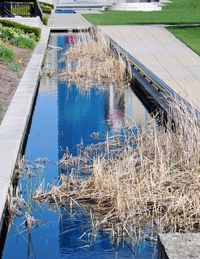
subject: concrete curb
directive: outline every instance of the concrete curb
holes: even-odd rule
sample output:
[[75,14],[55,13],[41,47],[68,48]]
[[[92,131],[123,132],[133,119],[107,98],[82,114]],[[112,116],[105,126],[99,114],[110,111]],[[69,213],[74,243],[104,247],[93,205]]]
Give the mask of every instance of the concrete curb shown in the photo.
[[200,247],[199,243],[200,239],[200,234],[198,233],[167,233],[165,234],[159,234],[158,241],[158,259],[183,259],[200,258]]
[[11,181],[17,160],[22,148],[31,115],[34,101],[38,86],[39,75],[40,71],[43,61],[50,33],[50,29],[46,27],[42,28],[41,38],[37,46],[34,51],[13,98],[8,109],[0,126],[0,230],[2,226],[3,218],[8,191]]

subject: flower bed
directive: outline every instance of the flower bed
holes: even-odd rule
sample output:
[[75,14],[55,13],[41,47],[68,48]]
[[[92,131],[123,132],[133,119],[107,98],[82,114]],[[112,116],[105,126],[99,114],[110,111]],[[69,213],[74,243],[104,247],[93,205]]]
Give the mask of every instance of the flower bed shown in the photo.
[[26,33],[21,29],[20,28],[8,27],[1,26],[0,29],[0,38],[8,41],[13,45],[23,48],[27,48],[32,49],[35,47],[37,42],[37,38],[34,33]]
[[40,37],[41,29],[27,26],[10,21],[6,20],[0,20],[0,123],[4,115],[15,91],[26,67],[28,63],[32,53],[32,51],[36,45]]

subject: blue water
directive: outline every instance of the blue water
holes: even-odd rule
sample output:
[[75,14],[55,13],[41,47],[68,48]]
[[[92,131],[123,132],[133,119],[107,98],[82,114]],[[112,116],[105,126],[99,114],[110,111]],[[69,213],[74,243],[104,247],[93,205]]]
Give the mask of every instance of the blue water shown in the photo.
[[84,8],[89,9],[101,8],[105,5],[74,5],[70,6],[68,5],[66,6],[56,6],[56,8],[71,9],[71,8],[74,9],[86,9]]
[[77,13],[73,10],[61,9],[57,9],[56,8],[55,13],[63,13],[74,14]]
[[[26,148],[25,153],[25,159],[33,162],[40,157],[47,159],[44,167],[41,166],[33,170],[33,177],[24,176],[18,184],[23,186],[22,194],[27,199],[30,193],[30,190],[36,188],[44,178],[46,182],[55,182],[61,172],[57,164],[67,146],[71,153],[76,154],[76,145],[83,141],[85,146],[95,142],[89,135],[93,132],[100,132],[100,138],[98,141],[104,140],[107,133],[114,134],[121,132],[121,127],[126,125],[130,120],[134,120],[138,124],[145,123],[148,114],[146,110],[130,89],[125,90],[123,94],[118,94],[113,85],[109,90],[102,93],[95,87],[85,94],[80,93],[76,85],[67,85],[59,81],[57,82],[50,81],[49,87],[41,84],[38,95]],[[144,242],[139,246],[134,248],[135,252],[135,257],[127,246],[121,242],[117,249],[111,245],[108,234],[103,233],[99,233],[94,243],[89,246],[88,236],[81,237],[89,228],[89,216],[78,208],[75,208],[71,211],[64,207],[54,208],[52,206],[48,209],[46,204],[33,201],[31,214],[35,219],[42,220],[33,226],[32,231],[28,234],[24,222],[24,217],[15,217],[8,231],[3,253],[3,258],[7,259],[40,258],[67,258],[71,259],[94,258],[108,259],[113,258],[136,258],[140,259],[157,258],[155,245],[148,242]],[[50,43],[65,48],[76,41],[77,36],[72,34],[52,34]],[[62,51],[58,51],[54,56],[55,62],[59,59]],[[60,69],[63,64],[59,64]],[[36,160],[36,165],[39,165]]]

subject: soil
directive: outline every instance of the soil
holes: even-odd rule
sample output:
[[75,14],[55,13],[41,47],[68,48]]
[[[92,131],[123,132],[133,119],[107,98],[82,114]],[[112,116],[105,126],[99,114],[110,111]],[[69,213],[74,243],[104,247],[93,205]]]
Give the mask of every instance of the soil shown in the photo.
[[[10,62],[4,62],[0,63],[0,125],[6,112],[8,108],[14,94],[17,88],[29,61],[33,51],[31,50],[14,47],[15,59],[14,61]],[[12,62],[19,63],[17,62],[21,63],[19,66],[19,71],[17,72],[12,70],[10,67],[12,64]]]

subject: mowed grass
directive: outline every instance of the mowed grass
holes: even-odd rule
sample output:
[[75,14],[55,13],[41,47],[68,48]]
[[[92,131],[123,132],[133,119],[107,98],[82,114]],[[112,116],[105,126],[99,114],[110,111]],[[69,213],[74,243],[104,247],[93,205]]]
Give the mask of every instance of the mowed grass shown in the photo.
[[194,51],[198,54],[200,55],[200,27],[186,27],[182,28],[174,27],[168,27],[167,29],[172,33],[179,39]]
[[119,11],[106,11],[101,14],[85,14],[84,17],[94,24],[99,25],[117,25],[140,24],[187,24],[200,23],[200,0],[171,0],[174,2],[168,4],[164,7],[163,7],[162,11],[146,12]]

